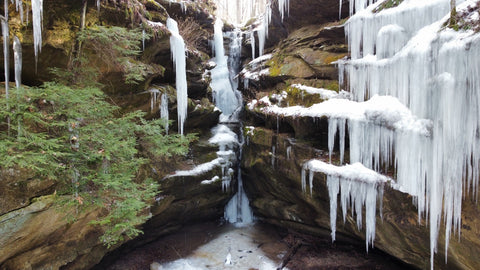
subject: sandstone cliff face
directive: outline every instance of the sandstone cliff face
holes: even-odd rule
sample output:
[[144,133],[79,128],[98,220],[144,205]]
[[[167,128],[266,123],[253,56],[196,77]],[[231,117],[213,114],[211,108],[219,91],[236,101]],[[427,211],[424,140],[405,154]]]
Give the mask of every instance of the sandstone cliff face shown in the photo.
[[[46,196],[55,192],[56,183],[45,179],[34,179],[25,171],[0,171],[0,269],[88,269],[94,266],[107,254],[111,254],[103,263],[153,239],[181,228],[184,224],[205,220],[213,220],[222,217],[224,206],[235,190],[223,192],[221,180],[206,184],[200,183],[222,173],[219,166],[201,175],[166,177],[177,169],[188,169],[215,158],[216,148],[207,143],[211,127],[217,123],[219,112],[214,110],[208,83],[202,77],[209,54],[208,41],[212,32],[212,20],[202,7],[190,9],[185,14],[179,5],[160,0],[146,5],[154,21],[164,22],[168,15],[180,20],[191,17],[202,27],[202,37],[197,46],[198,53],[190,53],[187,64],[190,96],[187,132],[199,132],[200,138],[187,157],[154,161],[141,172],[160,182],[160,191],[151,205],[151,219],[141,227],[146,233],[117,252],[118,245],[107,249],[99,240],[102,231],[88,223],[105,213],[95,207],[79,214],[63,211],[58,202],[62,197]],[[328,125],[326,119],[278,117],[247,109],[245,115],[246,125],[255,127],[244,131],[247,137],[241,165],[245,188],[256,216],[262,221],[330,239],[329,201],[325,178],[322,174],[315,174],[312,197],[302,192],[300,176],[303,163],[312,158],[328,159],[327,141]],[[338,0],[291,0],[290,15],[282,23],[275,7],[266,50],[274,56],[263,64],[271,70],[257,81],[253,81],[243,91],[247,101],[287,90],[295,83],[338,90],[337,70],[333,62],[347,55],[342,23],[338,21]],[[423,269],[429,268],[429,230],[424,220],[418,223],[417,211],[408,195],[387,187],[383,197],[383,219],[377,214],[375,247],[415,267]],[[45,0],[45,21],[44,44],[36,73],[30,29],[12,26],[23,42],[24,56],[24,84],[35,85],[53,78],[46,70],[50,67],[66,67],[72,54],[80,18],[80,1],[63,1]],[[144,91],[156,87],[169,94],[171,118],[176,118],[173,66],[170,56],[169,36],[165,33],[148,42],[140,61],[162,65],[165,73],[151,73],[145,82],[135,86],[123,84],[122,73],[106,72],[101,74],[105,92],[125,110],[141,109],[149,113],[148,117],[157,117],[158,109],[150,110],[150,93]],[[473,198],[467,197],[463,203],[462,232],[459,240],[450,240],[447,265],[444,260],[442,235],[436,258],[435,269],[480,269],[477,256],[480,251],[479,209]],[[98,15],[94,1],[88,1],[87,25],[97,23],[111,25],[128,26],[132,21],[125,17],[123,6],[103,5]],[[345,223],[337,216],[337,242],[360,242],[365,240],[365,232],[359,230],[350,213]],[[291,104],[308,105],[319,101],[313,95],[301,94],[290,88],[287,102]],[[346,16],[348,1],[343,2],[342,17]],[[101,56],[91,52],[91,59]],[[246,56],[251,48],[245,48]]]
[[[328,162],[328,122],[326,118],[296,117],[285,117],[266,114],[255,108],[246,106],[247,145],[245,146],[242,170],[245,188],[256,216],[263,221],[283,227],[323,237],[330,238],[330,204],[326,176],[318,173],[314,176],[313,195],[302,193],[301,180],[302,164],[311,159],[321,159]],[[248,101],[268,96],[271,102],[277,102],[275,94],[280,94],[285,90],[288,95],[283,99],[282,104],[310,106],[314,97],[305,93],[299,94],[292,89],[291,85],[296,83],[338,91],[338,70],[333,62],[347,55],[343,29],[338,19],[338,1],[307,1],[291,1],[290,17],[285,20],[282,35],[276,36],[278,43],[269,47],[266,52],[272,53],[272,58],[264,62],[262,68],[268,68],[269,72],[263,75],[257,80],[250,80],[249,87],[243,90]],[[377,207],[375,248],[386,252],[415,268],[426,269],[430,268],[430,248],[428,223],[423,217],[420,222],[411,196],[387,186],[382,197],[383,211],[383,219]],[[476,269],[480,267],[476,255],[480,251],[479,238],[480,234],[478,214],[479,210],[474,198],[467,196],[462,205],[462,226],[461,237],[450,240],[447,263],[445,263],[444,230],[440,230],[438,252],[435,256],[435,269]],[[337,215],[337,242],[365,241],[365,229],[359,231],[350,211],[344,224],[340,214]],[[334,153],[333,160],[338,159],[338,153]],[[271,30],[275,33],[275,21]],[[279,20],[278,15],[274,15],[275,20]],[[349,3],[343,3],[345,8]]]
[[[255,214],[261,221],[302,232],[330,239],[330,204],[326,176],[319,173],[315,174],[313,188],[313,196],[302,192],[301,181],[301,172],[303,163],[313,158],[328,160],[328,152],[322,142],[312,138],[296,139],[294,134],[282,132],[283,118],[280,123],[280,130],[278,134],[275,127],[271,129],[257,126],[248,137],[244,152],[244,159],[242,163],[242,174],[244,185]],[[419,223],[416,209],[413,205],[411,196],[386,186],[382,200],[383,219],[381,215],[377,205],[375,249],[379,249],[416,268],[429,269],[430,263],[429,230],[424,219]],[[449,244],[448,263],[444,261],[444,240],[441,232],[439,243],[435,269],[475,269],[479,267],[475,255],[479,250],[479,241],[480,231],[477,227],[479,210],[473,198],[467,198],[462,206],[462,231],[460,239],[452,239]],[[359,232],[355,219],[349,210],[345,224],[338,208],[337,223],[337,242],[358,242],[365,241],[365,222]],[[306,119],[303,123],[308,124],[310,128],[321,130],[323,120]]]

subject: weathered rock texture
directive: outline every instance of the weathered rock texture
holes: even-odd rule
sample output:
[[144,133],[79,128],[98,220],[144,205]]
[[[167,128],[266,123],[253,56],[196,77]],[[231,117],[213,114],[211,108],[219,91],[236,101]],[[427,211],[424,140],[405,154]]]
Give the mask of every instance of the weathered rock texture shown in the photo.
[[[164,177],[176,170],[187,169],[216,158],[217,147],[208,144],[205,138],[211,137],[210,128],[216,124],[220,113],[211,102],[211,92],[208,81],[202,76],[210,53],[208,42],[213,34],[213,25],[208,10],[209,6],[202,2],[189,5],[187,12],[183,12],[178,4],[167,1],[151,1],[146,4],[149,20],[164,23],[167,17],[174,17],[181,25],[188,17],[197,26],[191,34],[201,34],[194,44],[186,44],[189,51],[187,62],[189,93],[188,118],[186,124],[187,133],[197,132],[201,139],[186,157],[175,157],[152,161],[141,170],[141,176],[156,179],[160,184],[159,195],[152,201],[150,211],[153,217],[140,228],[147,233],[135,243],[139,244],[150,241],[156,237],[181,228],[184,224],[208,220],[217,220],[223,216],[223,207],[234,192],[223,192],[221,180],[205,186],[199,183],[206,179],[211,179],[216,175],[221,175],[220,168],[194,177]],[[66,206],[61,208],[63,200],[67,201],[72,199],[52,195],[58,187],[54,181],[33,178],[28,171],[16,170],[2,170],[0,174],[0,269],[10,270],[23,269],[91,269],[109,252],[119,247],[121,243],[109,249],[101,243],[100,237],[103,233],[101,229],[88,223],[106,214],[100,209],[93,207],[78,213]],[[67,68],[75,54],[76,34],[80,27],[81,1],[70,1],[44,0],[43,48],[35,71],[31,27],[22,26],[15,11],[15,7],[10,5],[11,32],[21,38],[23,49],[23,83],[27,85],[37,85],[54,79],[54,75],[48,72],[49,68]],[[91,65],[101,70],[98,79],[104,85],[103,89],[114,103],[122,107],[125,111],[142,110],[148,113],[147,118],[159,118],[158,103],[150,110],[151,95],[147,90],[156,88],[169,96],[170,119],[176,119],[176,93],[168,32],[160,31],[156,37],[146,42],[145,50],[136,60],[148,64],[160,65],[164,68],[148,75],[145,81],[135,85],[124,84],[123,73],[111,69],[102,60],[102,52],[93,51],[87,47],[83,53]],[[124,1],[103,1],[99,14],[95,5],[96,1],[90,0],[85,23],[87,27],[97,24],[111,26],[132,27],[132,17],[126,15]],[[175,132],[176,123],[172,123],[170,132]]]

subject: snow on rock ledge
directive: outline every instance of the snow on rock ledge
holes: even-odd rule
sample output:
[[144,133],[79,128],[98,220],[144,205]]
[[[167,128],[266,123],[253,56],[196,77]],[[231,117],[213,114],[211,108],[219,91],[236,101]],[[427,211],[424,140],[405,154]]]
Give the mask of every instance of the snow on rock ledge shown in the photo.
[[343,91],[337,92],[335,91],[322,88],[317,88],[299,84],[293,84],[292,87],[297,89],[302,90],[309,94],[316,94],[320,96],[321,98],[326,100],[329,99],[339,98],[342,99],[349,99],[351,95],[347,92],[342,90]]
[[313,117],[317,118],[321,117],[338,118],[347,119],[353,121],[369,121],[378,125],[382,125],[391,129],[402,131],[406,131],[411,130],[429,137],[431,125],[431,121],[426,119],[419,119],[412,114],[410,110],[395,98],[390,96],[373,96],[370,100],[363,102],[358,102],[342,99],[332,99],[312,106],[307,108],[301,106],[283,107],[279,107],[275,105],[268,106],[260,109],[264,113],[284,116],[297,117]]

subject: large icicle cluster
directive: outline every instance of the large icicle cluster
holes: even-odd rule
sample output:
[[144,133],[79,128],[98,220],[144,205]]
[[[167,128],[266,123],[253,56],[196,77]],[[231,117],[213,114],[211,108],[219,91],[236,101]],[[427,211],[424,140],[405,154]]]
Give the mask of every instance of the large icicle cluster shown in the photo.
[[[406,35],[403,41],[407,40],[411,37],[421,28],[440,19],[450,11],[449,5],[449,1],[441,0],[427,0],[423,1],[405,0],[396,8],[385,9],[377,13],[373,12],[383,1],[378,2],[358,12],[347,21],[345,28],[348,44],[352,59],[357,59],[375,53],[376,40],[378,35],[391,35],[398,31],[398,27],[401,27],[402,35]],[[405,44],[401,44],[391,43],[395,49]],[[391,28],[380,31],[382,27],[386,27]],[[397,25],[393,28],[389,25]]]
[[[343,163],[346,135],[348,126],[350,164],[360,163],[367,168],[380,172],[395,168],[395,182],[392,186],[413,196],[420,220],[423,216],[429,220],[430,230],[431,267],[437,247],[437,240],[441,223],[445,224],[445,254],[448,249],[448,244],[452,231],[459,233],[461,225],[461,204],[465,191],[472,191],[473,196],[477,196],[480,172],[480,70],[478,63],[480,56],[480,35],[472,30],[455,31],[446,27],[450,14],[450,0],[405,0],[396,7],[377,11],[379,2],[357,12],[346,24],[346,32],[352,59],[339,61],[340,81],[347,86],[352,97],[352,101],[335,98],[308,108],[298,106],[284,107],[273,105],[268,100],[252,101],[249,105],[252,109],[260,105],[265,107],[259,109],[265,113],[296,117],[329,117],[328,148],[331,155],[339,132],[340,159]],[[457,10],[470,23],[479,24],[478,1],[458,1]],[[335,194],[339,191],[332,176],[328,182],[330,194]],[[371,200],[365,199],[366,207],[372,207]],[[336,206],[333,200],[330,208],[333,213]],[[374,238],[367,236],[367,243]],[[332,229],[336,223],[332,219]],[[367,235],[372,231],[367,228]]]
[[239,0],[235,1],[227,0],[214,0],[217,8],[216,13],[217,17],[219,17],[225,20],[235,24],[240,25],[245,23],[252,18],[254,18],[265,12],[265,7],[272,0]]
[[32,20],[33,24],[34,46],[35,58],[37,62],[38,60],[38,55],[41,50],[42,44],[42,32],[43,10],[43,0],[33,0],[31,1],[32,9]]
[[[257,21],[253,24],[254,26],[249,35],[252,49],[252,57],[254,60],[256,52],[255,47],[256,43],[254,34],[256,31],[258,38],[259,56],[263,56],[266,39],[268,38],[268,29],[272,16],[272,12],[273,0],[242,0],[240,1],[214,0],[217,7],[216,14],[218,17],[238,25],[244,24],[253,18],[257,18]],[[278,10],[283,21],[285,14],[289,14],[289,6],[290,0],[277,0]]]
[[[374,3],[378,1],[376,0],[350,0],[349,3],[349,14],[350,16],[354,14],[356,12],[358,12],[364,9],[369,5],[373,4]],[[345,0],[339,0],[339,17],[341,17],[342,3]]]
[[312,193],[314,172],[320,172],[327,175],[327,184],[330,201],[330,220],[332,241],[335,241],[336,224],[337,214],[337,202],[339,192],[343,216],[343,220],[345,223],[348,207],[351,207],[352,217],[354,213],[359,231],[362,226],[362,210],[365,205],[366,227],[366,247],[368,251],[369,245],[373,246],[375,235],[376,211],[377,193],[382,199],[383,195],[383,185],[390,179],[369,169],[359,163],[338,167],[315,159],[307,162],[303,165],[302,174],[302,189],[306,192],[306,172],[309,171],[309,186]]
[[178,129],[180,134],[184,135],[184,123],[187,116],[188,100],[186,72],[186,50],[184,41],[182,37],[179,33],[178,25],[176,21],[171,18],[167,18],[167,29],[171,31],[170,43],[172,56],[175,68],[176,78],[177,101],[178,123]]
[[261,22],[259,26],[257,26],[256,31],[258,36],[259,56],[260,58],[264,53],[264,49],[266,40],[268,37],[268,30],[271,19],[272,13],[271,5],[269,2],[266,7],[264,14],[261,16],[260,20]]
[[289,12],[289,4],[290,0],[278,0],[278,4],[279,12],[281,16],[282,21],[283,20],[285,16],[285,12],[287,12],[287,16]]
[[[407,133],[395,131],[390,134],[384,134],[372,125],[360,126],[349,123],[350,149],[350,162],[361,162],[368,167],[379,171],[382,166],[395,165],[396,173],[397,188],[414,196],[420,215],[429,219],[430,229],[431,268],[436,247],[442,216],[445,227],[445,253],[447,253],[451,231],[460,232],[462,198],[464,190],[473,189],[473,196],[477,192],[480,173],[480,137],[480,71],[478,63],[480,56],[480,36],[472,31],[455,31],[444,27],[449,18],[450,0],[436,0],[420,1],[406,0],[397,7],[384,10],[376,14],[372,12],[376,5],[371,6],[353,16],[345,25],[352,60],[340,62],[340,79],[347,82],[354,99],[358,101],[375,98],[379,95],[393,96],[410,109],[412,114],[431,123],[429,135],[412,132]],[[458,1],[457,10],[473,10],[478,21],[477,1]],[[373,139],[381,141],[374,143]]]
[[[1,20],[1,24],[3,41],[5,80],[6,82],[5,86],[6,98],[9,99],[9,90],[8,81],[10,77],[9,70],[9,47],[10,43],[9,26],[9,0],[4,0],[4,16]],[[32,0],[31,4],[32,6],[34,48],[35,56],[36,63],[38,59],[38,54],[41,50],[42,42],[42,31],[43,9],[43,0]],[[21,45],[19,40],[16,36],[14,40],[15,60],[15,80],[18,88],[21,82]],[[24,20],[23,0],[15,0],[16,11],[19,12],[22,24]],[[11,4],[15,2],[11,0]],[[27,11],[27,19],[28,17],[28,9]]]

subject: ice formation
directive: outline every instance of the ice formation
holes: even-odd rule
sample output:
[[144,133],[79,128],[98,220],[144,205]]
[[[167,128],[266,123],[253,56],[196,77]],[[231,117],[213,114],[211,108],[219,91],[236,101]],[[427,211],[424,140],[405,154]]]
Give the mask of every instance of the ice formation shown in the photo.
[[[240,110],[241,98],[236,89],[233,79],[233,74],[231,75],[228,63],[229,57],[225,56],[225,51],[223,45],[223,22],[218,18],[215,23],[214,32],[214,39],[215,59],[216,67],[211,70],[211,86],[213,93],[213,99],[216,105],[222,112],[219,120],[222,122],[236,121],[235,111]],[[241,39],[241,36],[237,35],[233,35],[232,42],[239,47],[237,39]],[[238,54],[241,51],[237,51]]]
[[239,0],[235,1],[227,0],[214,0],[217,7],[216,13],[217,17],[221,18],[237,25],[243,25],[249,20],[258,16],[264,13],[266,5],[272,0]]
[[309,94],[315,94],[320,96],[320,98],[326,100],[326,99],[341,98],[347,99],[351,96],[348,92],[341,90],[343,91],[338,92],[331,90],[321,88],[317,88],[299,84],[294,84],[290,87],[296,88],[300,90],[302,90]]
[[[402,191],[413,195],[420,217],[429,219],[430,233],[431,268],[437,247],[437,240],[441,223],[445,224],[445,253],[447,254],[451,232],[460,232],[462,199],[466,192],[473,190],[473,196],[477,196],[480,158],[480,139],[478,133],[480,129],[480,71],[477,60],[480,56],[480,36],[469,30],[456,31],[444,27],[444,23],[449,19],[450,1],[446,0],[412,1],[406,0],[397,7],[373,13],[373,5],[351,17],[345,26],[352,59],[339,63],[341,80],[347,81],[354,100],[361,101],[374,99],[378,95],[395,97],[410,110],[417,119],[423,119],[429,133],[413,132],[416,128],[403,132],[397,129],[385,129],[388,123],[374,115],[377,126],[347,119],[350,139],[350,162],[361,162],[367,167],[378,171],[387,166],[396,166],[396,186]],[[457,11],[461,12],[477,5],[476,1],[457,1]],[[338,117],[333,117],[331,127],[336,130],[335,122]]]
[[271,54],[267,54],[260,57],[258,57],[249,62],[242,70],[239,74],[243,79],[244,81],[244,89],[248,88],[249,82],[250,80],[257,81],[263,76],[265,75],[269,75],[269,69],[264,67],[264,65],[272,56]]
[[[3,41],[4,61],[4,65],[5,87],[5,94],[7,101],[9,97],[9,83],[8,85],[9,77],[9,65],[9,36],[8,13],[8,8],[4,16],[7,18],[2,18],[1,21],[2,31]],[[9,1],[5,1],[5,7],[7,7]]]
[[206,185],[214,183],[219,180],[220,180],[220,177],[219,176],[215,176],[211,179],[203,180],[201,183],[201,184]]
[[252,59],[255,59],[255,38],[254,31],[251,31],[250,34],[250,38],[252,53]]
[[366,248],[373,245],[375,237],[376,205],[378,193],[383,194],[383,186],[390,179],[378,173],[365,167],[360,163],[355,163],[341,167],[338,167],[315,159],[304,163],[302,170],[302,188],[306,191],[306,172],[309,171],[309,182],[310,194],[312,194],[313,184],[313,176],[314,172],[320,172],[327,175],[327,184],[330,201],[330,220],[332,241],[335,241],[337,210],[337,199],[339,192],[343,216],[343,220],[345,223],[348,205],[352,208],[351,212],[355,214],[357,226],[359,230],[362,228],[362,210],[365,206],[366,240]]
[[186,53],[185,44],[183,39],[179,33],[178,25],[176,21],[171,18],[167,18],[167,29],[171,31],[170,43],[173,61],[174,62],[176,77],[177,103],[178,121],[178,129],[180,134],[184,135],[184,123],[187,117],[188,99],[186,73]]
[[[384,1],[380,1],[359,11],[347,21],[345,28],[348,44],[352,59],[357,59],[370,54],[375,54],[375,46],[378,34],[381,28],[388,25],[396,25],[403,28],[402,34],[408,40],[421,28],[440,19],[450,12],[449,1],[443,0],[426,0],[422,1],[410,0],[404,0],[398,7],[385,9],[375,14],[374,10]],[[357,0],[355,6],[361,2],[366,3],[366,0],[359,1]],[[391,30],[398,31],[397,29],[392,27]],[[396,44],[389,44],[396,47]]]
[[[358,12],[346,24],[351,60],[339,61],[340,79],[346,81],[352,96],[352,101],[334,98],[307,108],[297,106],[284,108],[271,104],[269,99],[250,102],[249,107],[254,108],[261,104],[260,110],[272,114],[296,117],[329,117],[328,148],[331,156],[338,132],[341,163],[344,155],[346,131],[347,126],[350,143],[350,165],[359,162],[370,169],[380,172],[394,166],[396,173],[396,188],[413,196],[420,218],[424,217],[429,220],[430,230],[431,266],[436,249],[440,223],[445,224],[446,254],[451,233],[460,231],[462,198],[467,190],[473,190],[473,195],[477,196],[480,156],[480,140],[477,133],[480,128],[480,71],[477,60],[480,56],[480,36],[472,31],[456,31],[443,27],[449,17],[449,0],[413,1],[405,0],[397,7],[372,13],[377,4]],[[477,3],[473,1],[465,1],[457,6],[458,13],[464,10],[475,10]],[[335,176],[328,181],[330,194],[338,193],[336,184]],[[372,230],[367,228],[367,243],[373,241]],[[304,171],[302,189],[307,190],[306,176]],[[310,193],[314,176],[309,175]],[[331,202],[332,213],[336,203]],[[371,200],[365,199],[368,208]],[[472,20],[480,16],[468,16]],[[333,229],[336,220],[331,220]]]
[[[369,5],[370,5],[378,1],[376,0],[350,0],[349,3],[349,14],[350,16],[354,14],[356,12],[360,11],[364,9]],[[339,0],[339,18],[341,18],[341,16],[342,4],[343,0]]]
[[160,110],[160,115],[161,119],[164,119],[165,125],[165,133],[168,134],[169,128],[169,120],[168,101],[168,97],[167,93],[163,93],[161,97]]
[[[250,32],[250,37],[252,49],[252,59],[255,59],[255,37],[254,33],[256,32],[258,37],[258,46],[259,56],[263,55],[266,40],[268,37],[268,28],[271,21],[273,0],[243,0],[239,1],[215,0],[217,8],[216,13],[217,17],[221,18],[237,25],[245,24],[249,20],[253,18],[257,18],[254,28]],[[289,14],[289,4],[290,0],[278,0],[278,10],[283,21],[286,13]]]
[[307,108],[301,106],[281,107],[271,104],[268,97],[261,99],[261,103],[268,106],[259,109],[265,113],[296,117],[309,117],[318,118],[323,117],[348,119],[350,121],[371,123],[378,126],[382,126],[387,129],[402,131],[411,131],[426,136],[430,136],[431,121],[424,119],[419,119],[405,106],[395,97],[387,96],[373,96],[370,100],[363,102],[359,102],[343,99],[331,99],[321,103],[315,104]]
[[224,192],[230,190],[230,184],[232,180],[234,173],[233,167],[237,160],[237,156],[235,152],[238,148],[240,144],[237,134],[231,130],[227,125],[219,124],[211,130],[213,135],[209,140],[209,144],[214,144],[219,146],[219,150],[216,155],[222,160],[221,164],[222,170],[222,188]]
[[153,88],[152,88],[147,91],[150,93],[150,112],[152,112],[153,111],[155,107],[158,102],[158,97],[159,97],[161,93],[159,89]]
[[14,63],[15,79],[16,87],[17,89],[21,87],[22,59],[22,46],[18,37],[16,36],[15,35],[13,43],[14,59]]
[[21,22],[23,23],[24,22],[24,18],[23,1],[21,0],[15,0],[15,3],[16,11],[19,13]]
[[282,22],[285,16],[285,12],[289,13],[289,4],[290,0],[278,0],[278,4],[279,12],[281,16],[282,20]]
[[268,30],[271,19],[272,14],[271,3],[267,4],[266,9],[260,20],[261,22],[257,29],[259,53],[259,57],[261,57],[264,53],[264,49],[266,40],[268,37]]
[[33,0],[31,1],[32,11],[33,33],[34,37],[34,49],[36,63],[38,60],[38,55],[41,50],[42,44],[42,32],[43,10],[43,0]]
[[183,176],[195,176],[203,174],[210,171],[214,169],[215,167],[220,166],[223,161],[223,159],[219,157],[209,162],[204,163],[194,167],[193,169],[187,170],[176,171],[174,174],[168,176],[167,178]]
[[182,12],[186,13],[187,9],[186,1],[182,0],[169,0],[170,3],[179,3],[181,8]]
[[228,222],[233,223],[237,226],[241,226],[251,224],[253,221],[253,214],[251,209],[249,205],[249,201],[247,197],[243,188],[243,181],[241,176],[241,172],[239,169],[238,176],[238,192],[234,195],[225,208],[225,212],[224,217]]
[[[219,147],[217,154],[222,171],[222,188],[225,192],[230,190],[230,184],[235,174],[235,172],[233,168],[240,158],[235,151],[240,151],[239,155],[241,156],[241,145],[244,142],[240,142],[236,133],[231,130],[227,125],[220,124],[212,129],[213,137],[209,139],[209,143],[218,145]],[[225,208],[224,217],[229,223],[234,223],[238,226],[250,224],[253,220],[253,215],[249,205],[249,201],[243,188],[243,183],[240,170],[237,173],[238,190],[237,192],[228,203]]]

